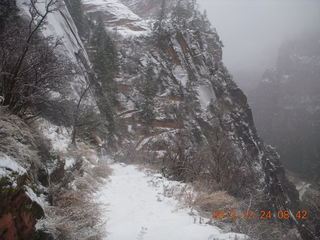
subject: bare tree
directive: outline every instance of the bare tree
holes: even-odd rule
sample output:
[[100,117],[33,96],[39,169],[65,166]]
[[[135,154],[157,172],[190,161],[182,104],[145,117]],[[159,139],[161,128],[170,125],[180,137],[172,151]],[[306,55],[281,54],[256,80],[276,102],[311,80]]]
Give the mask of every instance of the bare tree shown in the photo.
[[65,78],[72,74],[72,67],[63,56],[58,54],[56,50],[62,42],[51,37],[42,37],[39,33],[44,26],[48,15],[57,10],[57,4],[58,0],[50,0],[46,3],[41,3],[36,0],[30,0],[29,5],[30,20],[27,22],[21,18],[17,18],[0,33],[0,53],[1,57],[0,66],[0,89],[2,97],[4,98],[3,105],[7,106],[13,112],[23,116],[29,108],[36,104],[49,98],[52,92],[56,92],[60,89]]
[[18,58],[16,63],[11,72],[11,88],[13,88],[18,74],[23,62],[24,61],[29,50],[30,44],[33,38],[41,27],[44,25],[46,19],[48,14],[56,10],[55,6],[57,2],[57,0],[49,0],[45,7],[45,12],[41,14],[41,10],[39,10],[37,6],[38,0],[30,0],[30,4],[29,11],[31,18],[28,27],[28,33],[26,37],[26,40],[24,44],[23,50],[21,54]]
[[82,91],[82,92],[79,97],[74,113],[73,118],[73,123],[72,140],[72,144],[76,146],[76,138],[78,130],[78,126],[79,128],[81,125],[80,121],[81,117],[81,104],[84,99],[86,96],[91,86],[91,85],[89,82]]

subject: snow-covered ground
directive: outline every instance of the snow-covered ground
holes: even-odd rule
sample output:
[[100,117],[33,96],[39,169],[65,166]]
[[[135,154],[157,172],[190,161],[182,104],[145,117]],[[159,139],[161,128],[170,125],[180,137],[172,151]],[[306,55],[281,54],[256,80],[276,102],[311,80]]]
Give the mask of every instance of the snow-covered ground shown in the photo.
[[178,208],[179,204],[177,200],[164,196],[164,187],[170,185],[177,183],[163,178],[155,184],[154,179],[161,179],[160,175],[152,174],[147,174],[133,165],[128,165],[115,163],[110,166],[114,169],[110,180],[102,190],[99,200],[108,205],[108,211],[104,214],[107,221],[106,225],[108,234],[105,239],[110,240],[178,240],[182,239],[187,240],[211,240],[234,239],[236,235],[240,239],[246,239],[243,235],[231,233],[222,233],[220,229],[204,223],[210,219],[203,220],[200,224],[196,216],[190,214],[191,210],[186,208]]

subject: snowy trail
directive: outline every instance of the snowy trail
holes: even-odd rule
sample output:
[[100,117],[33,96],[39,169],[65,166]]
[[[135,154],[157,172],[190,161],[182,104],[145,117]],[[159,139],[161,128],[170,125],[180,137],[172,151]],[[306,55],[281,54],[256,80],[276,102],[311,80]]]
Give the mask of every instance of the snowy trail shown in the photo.
[[177,210],[177,206],[178,202],[174,199],[163,196],[162,188],[154,185],[149,182],[154,178],[137,169],[135,166],[115,163],[110,166],[113,168],[113,175],[109,178],[111,179],[103,189],[101,195],[101,201],[109,206],[106,215],[108,236],[104,239],[113,240],[178,240],[182,239],[186,240],[229,239],[234,239],[236,234],[232,233],[224,234],[220,232],[218,228],[204,224],[194,223],[194,218],[188,214],[188,209],[183,209]]

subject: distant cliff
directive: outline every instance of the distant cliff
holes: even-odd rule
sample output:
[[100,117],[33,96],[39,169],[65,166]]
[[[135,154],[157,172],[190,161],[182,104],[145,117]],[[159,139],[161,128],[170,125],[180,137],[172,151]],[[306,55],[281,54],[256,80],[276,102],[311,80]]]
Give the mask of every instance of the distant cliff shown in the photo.
[[320,118],[320,84],[319,80],[320,76],[320,53],[319,34],[315,33],[313,36],[307,36],[284,43],[279,52],[278,61],[277,65],[275,69],[266,71],[258,87],[251,92],[252,104],[257,125],[262,137],[268,142],[276,146],[286,167],[291,170],[301,174],[307,177],[311,180],[319,180],[320,174],[319,175],[320,164],[319,160],[320,148],[319,142]]

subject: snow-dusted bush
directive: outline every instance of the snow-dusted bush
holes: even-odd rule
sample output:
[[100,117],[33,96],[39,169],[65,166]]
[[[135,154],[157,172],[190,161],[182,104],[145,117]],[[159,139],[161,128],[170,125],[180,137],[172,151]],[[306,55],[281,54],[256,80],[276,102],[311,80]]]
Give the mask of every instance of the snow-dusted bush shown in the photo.
[[105,223],[102,219],[100,213],[105,211],[103,205],[95,201],[94,195],[101,185],[103,178],[107,178],[112,172],[105,161],[98,159],[97,154],[86,145],[81,142],[81,149],[71,149],[67,152],[61,155],[61,157],[67,159],[67,164],[62,167],[63,173],[59,181],[51,182],[49,189],[49,193],[51,200],[51,206],[45,207],[45,218],[40,220],[36,225],[39,229],[50,234],[55,238],[59,239],[78,240],[98,240],[105,236]]
[[100,214],[102,210],[92,199],[91,195],[81,191],[70,189],[64,189],[59,191],[55,188],[54,206],[48,206],[45,210],[46,218],[45,218],[37,222],[37,228],[53,235],[54,238],[68,239],[73,240],[94,240],[101,239],[105,235],[104,228],[105,222],[101,221]]
[[[37,228],[42,230],[50,234],[54,237],[59,239],[82,240],[97,240],[102,238],[106,234],[104,230],[105,222],[101,220],[101,212],[105,211],[103,206],[95,201],[93,197],[92,197],[99,186],[99,176],[94,176],[90,168],[87,170],[70,172],[67,172],[65,178],[73,181],[68,183],[65,187],[61,187],[61,184],[50,185],[50,195],[52,199],[52,206],[47,206],[45,209],[46,218],[40,220],[37,224]],[[72,177],[66,176],[68,175],[72,175]],[[109,169],[106,166],[105,169]]]

